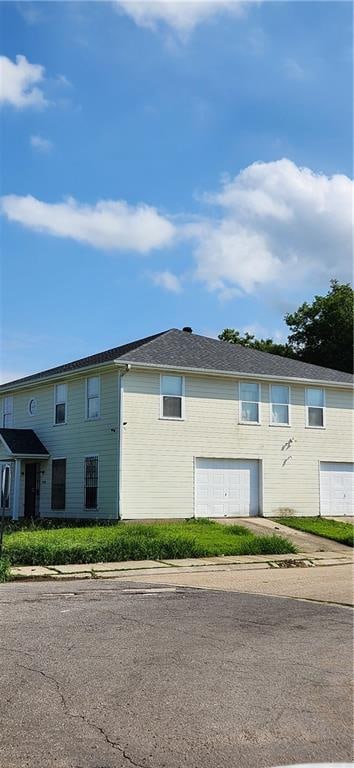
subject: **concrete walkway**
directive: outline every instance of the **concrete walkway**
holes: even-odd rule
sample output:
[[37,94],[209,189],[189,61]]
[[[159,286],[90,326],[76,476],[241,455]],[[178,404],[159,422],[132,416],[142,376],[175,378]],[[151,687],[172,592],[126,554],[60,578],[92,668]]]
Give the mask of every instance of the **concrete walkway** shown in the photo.
[[[291,528],[267,518],[255,517],[253,518],[239,518],[239,524],[247,528],[257,535],[268,535],[275,534],[283,538],[286,538],[292,542],[300,552],[307,553],[330,552],[345,553],[348,549],[347,545],[319,536]],[[223,524],[235,524],[236,520],[233,518],[225,518],[217,521]],[[345,522],[352,522],[349,518]]]
[[347,546],[344,552],[329,551],[323,552],[317,552],[310,556],[302,554],[230,556],[199,558],[174,559],[161,561],[148,560],[144,561],[128,561],[107,563],[71,564],[48,566],[32,566],[12,567],[11,572],[12,578],[21,580],[36,579],[64,580],[69,579],[131,578],[135,576],[144,577],[156,574],[163,579],[171,575],[185,573],[204,573],[242,571],[253,571],[277,569],[310,568],[337,565],[351,565],[353,561],[353,553]]

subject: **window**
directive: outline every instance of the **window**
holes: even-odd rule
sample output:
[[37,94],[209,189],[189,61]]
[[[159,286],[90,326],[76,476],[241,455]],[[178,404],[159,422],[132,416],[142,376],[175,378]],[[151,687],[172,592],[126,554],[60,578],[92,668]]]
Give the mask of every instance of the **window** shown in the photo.
[[251,382],[240,382],[240,418],[241,422],[254,423],[259,423],[259,384]]
[[183,419],[183,408],[182,404],[183,396],[183,377],[179,376],[161,376],[161,383],[162,407],[162,418],[179,419]]
[[8,396],[3,399],[3,405],[2,426],[5,428],[11,428],[13,425],[13,396]]
[[28,411],[31,416],[35,415],[37,411],[37,402],[36,398],[32,398],[29,400],[28,407]]
[[51,499],[51,510],[64,510],[66,502],[66,459],[52,459],[52,476]]
[[59,384],[55,386],[55,424],[62,424],[66,422],[66,416],[67,394],[67,384]]
[[98,456],[85,457],[85,509],[96,509],[98,504]]
[[99,418],[100,414],[100,380],[98,376],[88,377],[86,384],[86,419],[94,419]]
[[311,387],[306,390],[307,419],[307,426],[318,428],[324,427],[324,390],[321,388],[317,388]]
[[270,390],[270,420],[272,425],[289,425],[290,423],[289,405],[290,401],[290,390],[288,386],[271,385]]

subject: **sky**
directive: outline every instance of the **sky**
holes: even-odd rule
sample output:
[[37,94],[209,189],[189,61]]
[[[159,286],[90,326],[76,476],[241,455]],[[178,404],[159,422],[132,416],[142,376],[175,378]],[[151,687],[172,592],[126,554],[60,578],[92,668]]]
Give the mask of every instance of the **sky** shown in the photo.
[[28,2],[1,2],[0,117],[2,153],[0,198],[2,382],[122,344],[171,327],[191,326],[195,332],[214,337],[226,326],[280,340],[286,337],[283,315],[328,290],[330,278],[350,281],[352,270],[351,196],[352,192],[352,3],[343,1],[244,2],[240,0],[181,1],[117,0],[90,2]]

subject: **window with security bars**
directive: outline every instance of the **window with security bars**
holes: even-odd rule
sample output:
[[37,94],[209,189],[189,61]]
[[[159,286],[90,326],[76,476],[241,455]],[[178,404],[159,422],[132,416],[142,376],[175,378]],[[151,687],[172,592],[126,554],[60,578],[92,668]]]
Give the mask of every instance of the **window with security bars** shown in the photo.
[[85,509],[96,509],[98,501],[98,456],[85,457]]
[[52,475],[51,498],[51,506],[52,510],[64,510],[66,503],[66,459],[52,459]]

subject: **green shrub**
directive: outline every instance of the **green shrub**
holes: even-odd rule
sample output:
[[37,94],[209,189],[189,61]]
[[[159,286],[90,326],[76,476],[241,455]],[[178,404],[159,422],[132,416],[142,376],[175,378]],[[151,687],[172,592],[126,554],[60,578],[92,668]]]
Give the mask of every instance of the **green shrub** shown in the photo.
[[10,562],[8,558],[7,557],[3,557],[1,558],[0,559],[0,583],[2,583],[8,581],[10,577]]

